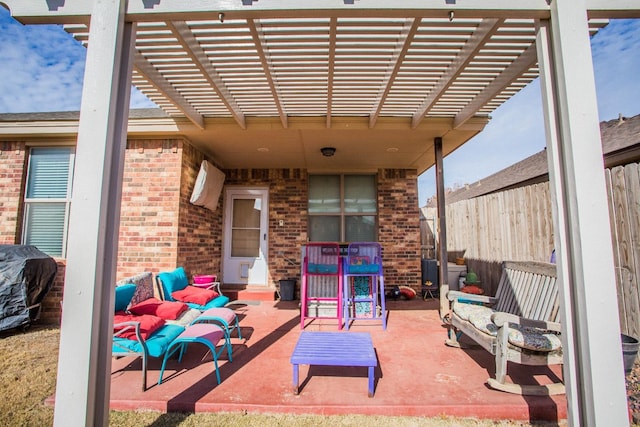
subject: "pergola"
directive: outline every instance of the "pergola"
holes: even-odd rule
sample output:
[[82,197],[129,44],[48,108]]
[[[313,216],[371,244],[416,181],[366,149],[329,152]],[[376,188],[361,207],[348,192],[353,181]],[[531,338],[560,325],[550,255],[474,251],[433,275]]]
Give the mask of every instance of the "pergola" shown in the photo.
[[105,349],[110,348],[120,203],[130,88],[132,83],[167,113],[166,125],[184,134],[195,146],[227,167],[284,167],[327,168],[312,154],[328,144],[347,155],[332,168],[369,169],[383,167],[413,168],[421,172],[436,164],[442,251],[446,251],[442,158],[483,129],[491,112],[537,76],[541,77],[550,177],[553,190],[555,242],[563,312],[564,374],[571,425],[624,425],[628,423],[612,253],[604,179],[589,36],[611,18],[640,17],[640,4],[633,0],[398,0],[391,2],[376,0],[45,0],[1,0],[17,20],[26,24],[59,23],[88,47],[77,147],[68,249],[54,424],[106,425],[108,418],[111,356]]

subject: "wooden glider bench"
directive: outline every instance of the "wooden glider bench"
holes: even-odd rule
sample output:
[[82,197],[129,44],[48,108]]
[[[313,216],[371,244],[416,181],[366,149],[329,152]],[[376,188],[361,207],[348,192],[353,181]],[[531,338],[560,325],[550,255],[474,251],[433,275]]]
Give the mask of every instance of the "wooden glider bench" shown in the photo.
[[290,360],[293,366],[293,392],[297,395],[299,391],[299,364],[331,366],[362,366],[368,368],[368,396],[373,398],[374,390],[375,368],[377,364],[377,359],[371,336],[368,332],[316,332],[302,331]]
[[448,339],[445,344],[454,347],[460,347],[458,340],[459,334],[463,333],[496,357],[496,378],[488,379],[488,385],[495,389],[522,395],[546,395],[563,394],[565,390],[564,384],[560,382],[544,385],[521,385],[505,382],[507,373],[507,362],[538,366],[562,364],[563,360],[560,336],[561,328],[559,321],[559,300],[556,279],[556,265],[536,262],[504,262],[502,274],[495,297],[468,294],[457,291],[451,291],[446,295],[451,303],[450,315],[448,321]]

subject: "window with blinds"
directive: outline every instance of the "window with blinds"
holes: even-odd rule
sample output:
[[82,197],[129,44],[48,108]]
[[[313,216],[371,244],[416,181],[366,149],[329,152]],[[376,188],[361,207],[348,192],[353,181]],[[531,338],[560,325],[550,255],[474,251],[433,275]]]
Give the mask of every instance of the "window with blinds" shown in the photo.
[[375,175],[309,175],[309,198],[308,202],[309,222],[308,233],[310,241],[317,242],[339,241],[346,242],[377,241],[377,185]]
[[25,198],[24,222],[22,244],[32,245],[51,256],[64,257],[66,253],[66,244],[67,228],[70,204],[74,154],[73,147],[33,147],[30,151]]

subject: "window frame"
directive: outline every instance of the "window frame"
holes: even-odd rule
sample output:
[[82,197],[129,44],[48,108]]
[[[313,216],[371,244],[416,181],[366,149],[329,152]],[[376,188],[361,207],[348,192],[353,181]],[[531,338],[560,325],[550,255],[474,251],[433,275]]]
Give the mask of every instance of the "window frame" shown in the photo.
[[[379,231],[379,204],[378,177],[376,173],[361,173],[310,173],[307,191],[307,203],[309,207],[310,202],[309,197],[311,193],[311,176],[339,176],[339,196],[340,194],[339,212],[312,212],[308,209],[307,227],[309,231],[307,234],[307,241],[313,241],[310,236],[311,222],[311,217],[339,217],[340,235],[340,242],[345,243],[350,243],[346,239],[346,217],[374,217],[374,232],[373,241],[378,241]],[[373,184],[375,195],[375,212],[345,212],[345,177],[349,176],[367,176],[373,178]]]
[[[64,215],[62,233],[61,250],[61,254],[48,254],[53,257],[66,258],[71,199],[73,183],[75,160],[75,146],[68,144],[45,144],[41,145],[28,146],[27,164],[24,184],[22,221],[21,244],[28,244],[27,239],[31,231],[30,214],[30,208],[37,204],[41,205],[43,204],[64,203]],[[65,197],[50,198],[46,197],[28,197],[30,190],[30,178],[33,164],[32,159],[33,151],[40,149],[68,150],[69,162],[67,172],[67,185]],[[40,249],[44,252],[47,250]]]

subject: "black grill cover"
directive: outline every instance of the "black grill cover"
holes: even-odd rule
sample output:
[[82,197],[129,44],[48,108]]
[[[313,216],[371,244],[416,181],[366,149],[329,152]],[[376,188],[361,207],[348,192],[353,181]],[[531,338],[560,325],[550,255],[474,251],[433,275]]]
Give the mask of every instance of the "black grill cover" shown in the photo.
[[53,284],[57,271],[57,264],[55,260],[39,250],[35,246],[15,245],[0,245],[0,331],[28,325],[39,316],[41,302]]

